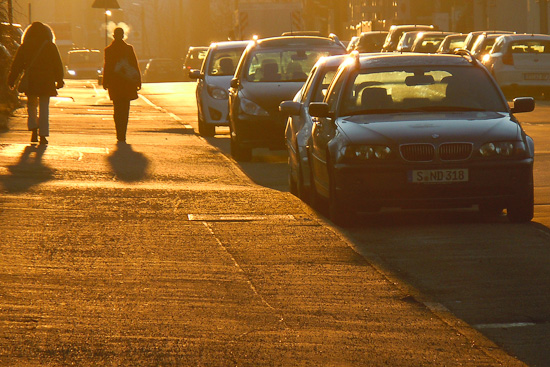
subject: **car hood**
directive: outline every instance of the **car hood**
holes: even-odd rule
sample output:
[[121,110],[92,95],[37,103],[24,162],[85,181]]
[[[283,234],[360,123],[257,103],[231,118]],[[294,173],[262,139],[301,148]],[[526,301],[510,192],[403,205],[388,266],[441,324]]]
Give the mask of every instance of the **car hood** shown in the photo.
[[365,142],[383,144],[400,144],[426,142],[440,143],[445,142],[471,142],[480,144],[490,141],[521,140],[521,129],[518,123],[507,113],[491,112],[453,112],[451,113],[418,113],[352,116],[340,119],[338,123],[339,130],[348,138],[351,143],[360,144]]
[[292,100],[301,87],[303,86],[304,82],[255,82],[253,83],[246,83],[241,91],[242,96],[254,102],[270,113],[277,113],[281,102],[287,100]]

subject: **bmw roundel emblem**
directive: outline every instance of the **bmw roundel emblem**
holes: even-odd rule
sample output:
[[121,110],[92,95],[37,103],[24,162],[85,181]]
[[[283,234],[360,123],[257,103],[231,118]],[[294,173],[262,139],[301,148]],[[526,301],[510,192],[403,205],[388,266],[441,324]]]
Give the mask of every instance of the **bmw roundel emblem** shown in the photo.
[[438,134],[432,134],[432,138],[435,139],[437,139],[441,136]]

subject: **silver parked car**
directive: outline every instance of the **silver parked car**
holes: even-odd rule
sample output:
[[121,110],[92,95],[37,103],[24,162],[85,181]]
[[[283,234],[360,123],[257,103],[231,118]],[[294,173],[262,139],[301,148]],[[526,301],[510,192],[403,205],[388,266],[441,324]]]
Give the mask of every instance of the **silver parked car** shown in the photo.
[[498,38],[490,52],[483,59],[484,64],[496,79],[499,85],[510,98],[521,94],[524,95],[539,96],[542,94],[546,99],[550,99],[550,35],[534,34],[512,34],[508,35],[503,35]]
[[228,119],[228,90],[240,57],[250,41],[230,41],[223,42],[213,43],[209,48],[202,66],[201,70],[193,69],[188,76],[193,79],[197,79],[196,98],[197,102],[199,134],[203,136],[214,136],[216,126],[226,126],[229,124]]

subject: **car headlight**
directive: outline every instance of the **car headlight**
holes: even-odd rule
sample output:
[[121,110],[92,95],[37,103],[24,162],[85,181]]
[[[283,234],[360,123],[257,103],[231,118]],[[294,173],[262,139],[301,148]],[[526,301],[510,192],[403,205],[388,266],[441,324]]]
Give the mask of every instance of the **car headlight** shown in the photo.
[[228,99],[228,92],[222,88],[212,85],[207,85],[207,89],[208,93],[211,97],[215,99],[220,100]]
[[76,76],[76,71],[74,70],[69,70],[67,71],[69,75],[74,76]]
[[526,156],[526,148],[523,142],[490,142],[484,144],[480,147],[479,152],[482,157],[503,157],[522,156]]
[[249,115],[258,116],[269,116],[268,112],[255,103],[245,98],[241,98],[240,103],[240,108],[242,112]]
[[352,160],[362,160],[383,159],[387,159],[391,157],[392,151],[390,147],[379,145],[350,145],[342,148],[342,153],[344,158]]

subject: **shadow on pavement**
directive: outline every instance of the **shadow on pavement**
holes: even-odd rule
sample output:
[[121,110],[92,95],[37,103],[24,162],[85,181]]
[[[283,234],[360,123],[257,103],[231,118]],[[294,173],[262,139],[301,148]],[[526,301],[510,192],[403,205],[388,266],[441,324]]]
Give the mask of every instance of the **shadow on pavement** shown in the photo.
[[118,179],[127,182],[132,182],[139,181],[147,177],[147,170],[149,165],[149,161],[142,153],[134,151],[130,145],[125,143],[119,143],[116,150],[107,158],[117,178]]
[[0,181],[5,189],[10,192],[21,192],[29,190],[31,187],[50,180],[53,178],[53,170],[42,162],[43,156],[47,148],[47,145],[38,145],[35,144],[26,146],[21,155],[17,164],[7,167],[10,173],[11,174],[0,178]]

